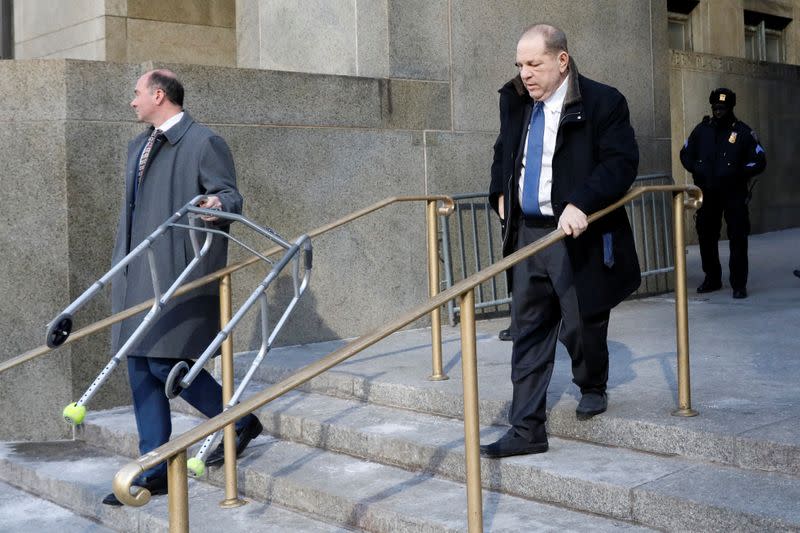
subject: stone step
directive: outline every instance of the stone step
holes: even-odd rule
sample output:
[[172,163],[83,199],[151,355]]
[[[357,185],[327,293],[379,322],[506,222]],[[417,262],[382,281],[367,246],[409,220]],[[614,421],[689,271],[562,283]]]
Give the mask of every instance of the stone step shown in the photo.
[[57,530],[61,533],[110,533],[118,530],[108,528],[63,507],[42,498],[19,489],[7,483],[0,482],[0,531],[8,533],[39,532]]
[[[612,388],[609,393],[609,410],[585,423],[575,418],[576,397],[563,391],[548,395],[548,430],[551,435],[659,454],[676,455],[750,469],[772,471],[800,477],[800,442],[796,430],[798,419],[787,414],[776,419],[746,410],[706,412],[693,419],[671,416],[663,398],[653,396],[650,391],[642,394],[618,393]],[[450,359],[449,380],[437,382],[426,379],[430,369],[430,345],[423,344],[428,335],[425,330],[399,332],[359,355],[310,381],[301,390],[459,419],[463,418],[463,396],[458,353],[451,354],[459,340],[444,329],[445,361]],[[510,391],[498,390],[497,383],[508,384],[508,362],[495,360],[493,334],[478,335],[480,395],[480,421],[482,426],[506,424]],[[275,348],[255,373],[255,380],[273,384],[341,346],[346,341],[332,341],[322,343]],[[235,367],[239,378],[247,370],[253,355],[244,353],[237,356]],[[379,358],[384,365],[379,367],[374,364]]]
[[[30,503],[9,499],[17,508],[6,509],[5,495],[0,492],[0,531],[45,531],[57,527],[60,533],[68,531],[84,532],[118,531],[147,533],[168,531],[167,496],[157,496],[141,508],[108,506],[101,503],[102,498],[110,492],[111,480],[116,473],[129,459],[81,441],[59,441],[43,443],[0,443],[0,478],[50,501],[36,506],[30,522],[25,522],[20,529],[7,528],[14,516],[30,508]],[[290,531],[329,533],[349,531],[273,505],[255,502],[233,509],[221,510],[218,504],[224,497],[224,491],[207,483],[189,480],[189,520],[192,531],[260,532],[283,533]],[[82,523],[77,522],[72,513],[92,517],[103,525],[86,520]],[[58,524],[47,525],[58,518]],[[8,513],[8,522],[3,521]]]
[[[493,490],[660,528],[715,528],[736,529],[747,523],[758,529],[800,528],[800,477],[721,466],[674,456],[667,456],[567,439],[551,438],[549,451],[544,454],[510,458],[502,461],[482,459],[482,474],[484,486]],[[316,394],[296,392],[274,401],[259,412],[267,431],[280,437],[373,460],[399,465],[407,469],[433,473],[459,481],[464,481],[463,426],[462,421]],[[491,442],[503,434],[506,428],[491,426],[482,430],[481,441]],[[722,495],[713,487],[727,487]],[[684,509],[684,513],[675,513],[676,508]]]
[[[665,529],[737,530],[743,527],[755,529],[800,529],[800,478],[781,474],[755,471],[553,437],[549,453],[498,460],[483,459],[481,466],[484,487],[502,494],[559,505],[573,509]],[[459,482],[464,480],[463,427],[461,421],[322,395],[294,392],[267,405],[258,413],[268,432],[281,438],[402,468],[408,471],[443,477]],[[135,447],[134,432],[117,429],[112,440],[129,440],[129,452]],[[482,430],[482,442],[489,442],[503,434],[503,428],[491,427]],[[95,425],[102,425],[96,417],[86,431],[97,432]],[[109,423],[116,426],[125,422],[118,419]]]
[[[250,498],[272,502],[331,522],[375,532],[453,532],[466,530],[466,490],[463,484],[437,477],[426,471],[413,471],[280,439],[270,435],[263,435],[253,441],[240,460],[240,489]],[[571,510],[484,489],[484,527],[487,532],[512,532],[537,530],[574,531],[648,530],[629,523]],[[124,408],[94,413],[85,425],[81,436],[89,443],[131,453],[136,447],[136,431],[132,413]],[[201,419],[177,412],[173,417],[174,430],[177,434],[199,423]],[[212,467],[206,477],[211,483],[221,486],[224,482],[222,469]]]

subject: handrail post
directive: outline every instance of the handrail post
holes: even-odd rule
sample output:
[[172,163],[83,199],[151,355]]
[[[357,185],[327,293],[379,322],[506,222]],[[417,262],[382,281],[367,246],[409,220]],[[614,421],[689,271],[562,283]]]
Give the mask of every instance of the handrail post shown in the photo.
[[673,201],[675,277],[675,303],[676,325],[677,361],[678,393],[678,409],[671,413],[675,416],[691,417],[698,415],[697,411],[691,408],[690,372],[689,361],[687,282],[686,261],[684,215],[685,205],[685,193],[681,191],[673,194]]
[[467,495],[467,517],[469,533],[483,533],[481,477],[479,447],[479,430],[477,368],[475,313],[475,301],[474,288],[460,296],[462,371],[464,406],[465,456]]
[[189,533],[189,527],[187,454],[185,449],[167,460],[168,494],[169,533]]
[[[438,294],[440,281],[439,274],[438,243],[438,225],[437,200],[428,200],[426,209],[427,229],[427,241],[429,294],[431,298]],[[432,373],[428,380],[436,381],[447,380],[448,376],[443,373],[442,356],[441,315],[441,308],[437,307],[431,311],[432,365]]]
[[[248,502],[238,497],[238,490],[235,421],[224,427],[223,447],[224,451],[225,499],[219,503],[221,508],[231,508],[238,507]],[[222,371],[222,405],[227,406],[234,392],[233,339],[231,333],[223,342],[221,347]],[[220,314],[221,330],[229,323],[232,315],[232,298],[231,275],[227,274],[220,279],[219,289],[220,299]]]

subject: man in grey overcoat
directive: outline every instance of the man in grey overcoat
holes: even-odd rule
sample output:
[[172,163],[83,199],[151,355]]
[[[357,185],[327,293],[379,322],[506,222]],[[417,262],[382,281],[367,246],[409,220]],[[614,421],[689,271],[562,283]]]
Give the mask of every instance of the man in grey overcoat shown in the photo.
[[[225,141],[208,128],[196,122],[183,109],[183,86],[172,71],[154,69],[138,78],[131,104],[139,121],[151,126],[129,143],[125,177],[125,191],[111,264],[116,264],[169,217],[197,195],[207,195],[200,207],[241,213],[242,199],[237,189],[233,157]],[[195,358],[205,350],[220,329],[218,286],[212,283],[173,300],[166,306],[158,320],[126,357],[139,439],[139,450],[143,455],[167,442],[171,434],[170,403],[163,390],[169,371],[180,361]],[[153,245],[158,279],[163,288],[170,285],[194,257],[188,230],[174,228]],[[147,257],[142,254],[114,279],[112,291],[112,312],[116,313],[154,297]],[[214,417],[222,411],[222,392],[220,386],[205,369],[180,395],[205,416]],[[224,267],[227,260],[227,239],[216,237],[209,252],[191,276],[195,279]],[[162,464],[141,474],[136,484],[155,494],[166,494],[166,465]],[[263,429],[257,418],[251,414],[237,422],[237,453],[241,452]],[[144,318],[141,314],[121,322],[112,329],[112,345],[116,352],[125,342]],[[112,492],[102,502],[111,505],[121,505]],[[223,225],[217,217],[204,217],[207,223]]]

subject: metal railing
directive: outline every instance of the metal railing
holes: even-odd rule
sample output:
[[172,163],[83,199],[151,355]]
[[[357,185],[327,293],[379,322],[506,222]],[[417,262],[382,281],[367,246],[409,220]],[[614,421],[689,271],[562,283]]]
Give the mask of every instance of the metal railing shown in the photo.
[[[447,215],[453,211],[453,201],[450,197],[442,195],[390,197],[311,231],[306,234],[311,239],[395,203],[414,202],[426,202],[427,245],[428,249],[429,291],[432,296],[439,290],[435,280],[439,280],[437,239],[438,231],[438,215]],[[186,284],[175,290],[174,297],[215,281],[220,284],[220,309],[221,329],[232,320],[231,274],[258,262],[261,257],[254,255],[250,259],[234,264]],[[225,427],[223,440],[224,454],[225,488],[226,498],[220,505],[225,508],[240,506],[243,502],[238,496],[236,469],[236,440],[235,425],[231,423]],[[59,347],[70,344],[148,309],[154,304],[154,298],[73,332]],[[222,344],[221,356],[222,404],[227,406],[234,393],[233,339],[230,334]],[[431,310],[432,368],[431,380],[442,380],[448,378],[443,372],[441,352],[441,320],[440,309]],[[45,344],[1,363],[0,374],[26,362],[33,360],[55,350]],[[181,524],[185,519],[187,526],[174,526],[184,532],[188,526],[188,514],[184,517],[178,512],[175,524]],[[261,256],[267,257],[283,250],[279,245],[262,252]],[[187,469],[185,458],[182,465],[172,465],[172,469],[182,470],[185,476]],[[175,491],[185,490],[185,480],[176,486]],[[437,208],[438,202],[442,202],[442,206]]]
[[[483,528],[479,442],[477,366],[475,319],[475,288],[523,260],[566,237],[562,230],[557,229],[544,237],[448,288],[390,322],[334,351],[297,372],[124,466],[114,477],[113,490],[119,500],[127,505],[140,506],[149,502],[150,493],[141,487],[131,493],[134,481],[142,472],[166,461],[168,474],[168,500],[170,532],[188,532],[188,491],[186,461],[188,447],[224,427],[232,427],[234,422],[333,367],[343,362],[409,324],[439,308],[453,298],[459,298],[462,311],[461,327],[463,384],[468,527],[471,533],[482,532]],[[692,417],[697,414],[691,407],[689,368],[688,322],[684,228],[684,208],[698,208],[702,201],[702,193],[695,186],[651,186],[632,188],[622,199],[589,217],[589,224],[647,192],[663,191],[673,194],[676,326],[679,408],[673,414]],[[435,355],[438,351],[441,366],[441,345],[431,347]],[[435,221],[428,226],[430,244],[432,238],[429,232],[437,226]],[[428,214],[435,212],[429,205]],[[434,369],[438,366],[434,355]]]
[[[442,250],[441,255],[443,278],[440,286],[445,289],[450,287],[458,280],[463,279],[500,259],[502,252],[502,238],[499,221],[488,202],[488,193],[465,193],[451,196],[455,203],[455,211],[451,217],[441,217],[440,221]],[[625,206],[637,246],[643,280],[665,274],[675,270],[669,246],[672,241],[670,218],[671,212],[669,193],[664,191],[655,191],[644,194]],[[506,276],[500,275],[476,287],[476,310],[487,312],[503,312],[511,301]],[[672,185],[670,174],[661,173],[638,176],[633,187],[655,185]],[[456,302],[451,300],[446,305],[449,325],[456,325],[460,310]]]

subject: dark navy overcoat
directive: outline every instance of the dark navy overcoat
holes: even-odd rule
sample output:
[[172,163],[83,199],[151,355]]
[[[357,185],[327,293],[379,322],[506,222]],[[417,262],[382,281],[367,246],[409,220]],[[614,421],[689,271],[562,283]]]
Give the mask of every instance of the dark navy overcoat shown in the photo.
[[[570,60],[570,77],[557,134],[553,163],[552,204],[556,219],[560,216],[567,204],[571,203],[583,211],[587,216],[606,207],[622,197],[632,185],[637,175],[639,155],[626,100],[617,89],[580,76],[574,63]],[[572,267],[581,314],[587,316],[610,309],[637,289],[640,283],[640,270],[632,233],[624,208],[619,208],[593,224],[578,238],[567,237],[567,247]],[[514,251],[519,211],[518,186],[524,142],[533,102],[518,75],[500,89],[500,132],[494,147],[494,158],[491,171],[490,203],[497,212],[499,195],[504,194],[506,221],[503,231],[503,252],[506,256]],[[604,241],[608,247],[604,255]]]

